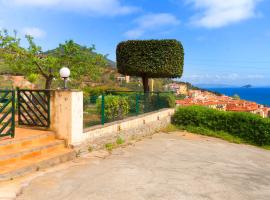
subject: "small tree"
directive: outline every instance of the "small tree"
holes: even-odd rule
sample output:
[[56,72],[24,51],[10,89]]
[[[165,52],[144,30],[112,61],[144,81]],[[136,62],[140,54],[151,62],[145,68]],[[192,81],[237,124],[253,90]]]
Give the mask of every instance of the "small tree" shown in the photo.
[[231,97],[235,100],[240,100],[240,96],[237,94],[235,94]]
[[182,45],[179,41],[175,40],[130,40],[118,44],[116,52],[117,60],[117,66],[118,70],[121,74],[133,76],[138,76],[142,77],[143,84],[144,88],[144,92],[149,92],[149,78],[177,78],[182,76],[184,61],[184,50]]
[[7,30],[1,31],[0,29],[0,58],[7,64],[15,71],[24,75],[28,77],[33,77],[32,74],[37,74],[42,76],[45,80],[45,89],[50,89],[54,78],[59,78],[59,71],[61,67],[65,66],[71,69],[71,77],[76,80],[80,80],[81,83],[84,76],[89,78],[87,79],[96,79],[101,73],[101,67],[105,66],[107,62],[103,55],[94,53],[94,47],[83,47],[77,44],[71,40],[67,41],[63,44],[60,44],[59,47],[51,51],[43,52],[41,47],[35,44],[32,36],[26,35],[26,38],[28,42],[28,48],[21,46],[19,37],[17,39],[16,33],[12,36],[8,34]]

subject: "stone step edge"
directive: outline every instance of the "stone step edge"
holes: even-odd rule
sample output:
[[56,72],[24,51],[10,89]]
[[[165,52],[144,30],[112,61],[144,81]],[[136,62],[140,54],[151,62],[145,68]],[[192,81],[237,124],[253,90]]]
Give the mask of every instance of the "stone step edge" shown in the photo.
[[8,150],[6,155],[0,155],[0,161],[8,160],[9,159],[21,157],[31,153],[40,151],[54,147],[59,145],[63,145],[64,148],[65,146],[65,141],[63,140],[54,140],[44,144],[37,145],[31,146],[27,146],[27,148],[23,149],[22,147],[21,151],[19,151],[8,154]]
[[53,132],[45,132],[44,130],[44,133],[39,133],[35,135],[36,134],[23,138],[14,139],[9,139],[1,141],[0,142],[0,147],[7,145],[18,144],[26,141],[30,141],[38,139],[45,138],[51,136],[55,136],[55,133]]
[[50,157],[46,156],[43,157],[45,158],[38,161],[34,161],[31,163],[29,163],[26,165],[16,169],[10,169],[10,171],[0,174],[0,181],[5,181],[20,177],[28,174],[31,173],[50,167],[72,160],[76,158],[76,152],[73,150],[69,149],[65,149],[65,151],[52,153],[50,154],[51,156]]

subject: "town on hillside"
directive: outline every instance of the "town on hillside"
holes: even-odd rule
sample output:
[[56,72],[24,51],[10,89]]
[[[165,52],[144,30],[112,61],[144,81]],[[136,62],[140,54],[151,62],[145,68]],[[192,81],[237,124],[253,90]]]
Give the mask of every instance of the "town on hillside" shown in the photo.
[[246,112],[250,113],[257,114],[265,118],[269,117],[270,115],[270,108],[263,105],[257,103],[239,99],[237,98],[231,97],[224,95],[219,95],[212,92],[200,89],[189,89],[186,83],[175,83],[168,84],[166,87],[173,91],[178,95],[183,95],[187,96],[184,99],[176,100],[176,104],[179,106],[190,106],[195,105],[204,106],[215,109],[220,110],[227,111],[242,112]]

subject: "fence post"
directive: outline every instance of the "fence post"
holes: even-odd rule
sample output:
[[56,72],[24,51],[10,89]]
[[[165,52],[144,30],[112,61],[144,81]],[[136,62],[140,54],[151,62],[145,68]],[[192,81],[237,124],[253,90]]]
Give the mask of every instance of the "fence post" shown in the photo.
[[140,114],[139,113],[139,96],[136,92],[136,115]]
[[85,137],[83,133],[83,92],[75,90],[51,90],[50,93],[51,94],[50,101],[50,105],[51,109],[50,113],[51,117],[51,124],[50,129],[56,133],[57,138],[66,140],[68,145],[74,145],[79,144],[84,141]]
[[101,105],[102,103],[101,108],[101,124],[104,125],[105,123],[105,96],[106,95],[102,94],[102,100]]
[[158,91],[157,94],[157,106],[159,110],[161,108],[160,103],[160,96]]
[[15,95],[16,95],[14,90],[12,90],[12,126],[11,124],[12,132],[11,137],[14,138],[15,134],[15,108],[16,110],[15,105],[16,107],[15,100]]

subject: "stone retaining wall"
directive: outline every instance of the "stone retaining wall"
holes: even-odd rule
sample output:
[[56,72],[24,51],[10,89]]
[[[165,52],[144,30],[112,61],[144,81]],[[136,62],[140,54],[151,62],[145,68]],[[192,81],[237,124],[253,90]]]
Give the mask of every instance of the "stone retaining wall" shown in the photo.
[[119,137],[126,140],[143,137],[150,135],[154,133],[167,126],[171,121],[171,117],[174,113],[174,109],[163,109],[161,110],[141,115],[140,116],[132,117],[119,121],[114,122],[103,125],[94,126],[90,128],[84,130],[81,136],[83,142],[71,146],[82,153],[86,152],[90,149],[96,149],[103,148],[105,144],[110,143],[115,143],[116,139]]

